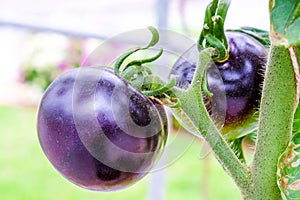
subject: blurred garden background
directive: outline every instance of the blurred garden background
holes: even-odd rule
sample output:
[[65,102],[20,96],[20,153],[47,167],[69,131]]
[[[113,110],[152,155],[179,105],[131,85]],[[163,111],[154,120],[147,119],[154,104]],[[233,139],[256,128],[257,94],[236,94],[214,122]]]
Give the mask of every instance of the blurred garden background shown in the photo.
[[[113,0],[109,1],[83,0],[68,0],[64,1],[52,0],[0,0],[0,146],[0,200],[48,200],[52,199],[73,200],[113,199],[118,200],[136,199],[147,200],[184,200],[212,200],[241,199],[239,192],[232,181],[215,159],[212,154],[201,160],[199,155],[202,147],[202,142],[182,130],[169,129],[175,132],[171,137],[180,137],[182,141],[187,140],[193,141],[177,160],[166,168],[157,172],[150,173],[146,178],[131,187],[124,190],[111,193],[102,193],[85,190],[68,182],[53,168],[43,153],[38,140],[36,129],[36,115],[37,107],[44,90],[53,79],[61,73],[70,69],[80,66],[82,62],[88,63],[87,56],[105,40],[123,32],[146,27],[150,25],[155,27],[169,29],[185,35],[196,41],[202,26],[205,8],[210,1],[206,0]],[[241,26],[251,26],[268,30],[268,1],[252,0],[232,0],[225,26],[227,28],[237,28]],[[179,143],[174,149],[182,148]]]

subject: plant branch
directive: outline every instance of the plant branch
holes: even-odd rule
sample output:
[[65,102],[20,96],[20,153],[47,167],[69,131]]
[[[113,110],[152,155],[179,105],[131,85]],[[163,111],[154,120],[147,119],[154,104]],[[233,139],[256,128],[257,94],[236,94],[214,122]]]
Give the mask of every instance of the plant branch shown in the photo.
[[217,127],[215,125],[207,111],[203,100],[202,93],[202,82],[205,75],[206,77],[206,69],[213,63],[211,57],[216,49],[208,48],[201,51],[199,55],[199,62],[197,66],[193,80],[190,86],[187,90],[183,90],[176,88],[173,90],[177,97],[181,103],[181,108],[183,111],[190,119],[194,125],[198,130],[199,134],[203,136],[210,147],[213,151],[217,159],[239,187],[243,193],[247,193],[247,189],[250,184],[250,172],[244,164],[237,158],[235,154],[221,134]]

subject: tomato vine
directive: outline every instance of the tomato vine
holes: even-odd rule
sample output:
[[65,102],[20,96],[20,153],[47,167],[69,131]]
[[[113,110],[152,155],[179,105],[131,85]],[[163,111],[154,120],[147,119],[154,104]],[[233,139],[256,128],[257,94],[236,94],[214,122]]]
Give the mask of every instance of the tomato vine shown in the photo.
[[[257,40],[269,50],[266,72],[263,82],[262,96],[260,100],[258,128],[253,132],[247,133],[255,142],[254,158],[249,166],[243,160],[243,156],[235,151],[242,147],[240,137],[235,144],[230,143],[210,115],[205,100],[213,96],[208,86],[207,73],[209,67],[214,63],[224,63],[230,59],[230,45],[225,34],[224,25],[226,17],[230,4],[230,0],[213,0],[206,8],[204,23],[197,42],[198,60],[193,77],[187,88],[176,87],[176,80],[172,75],[167,83],[157,76],[144,64],[156,61],[163,53],[163,48],[154,56],[138,60],[134,60],[126,64],[125,60],[130,56],[138,51],[146,50],[158,43],[159,37],[158,31],[152,27],[148,27],[153,36],[151,40],[145,47],[137,47],[121,55],[114,65],[114,69],[104,68],[86,68],[80,72],[83,79],[78,79],[79,69],[74,70],[68,74],[62,76],[51,85],[42,100],[38,120],[38,129],[40,140],[45,151],[51,162],[69,178],[80,185],[97,190],[106,190],[127,186],[133,179],[138,180],[148,172],[143,170],[141,174],[122,168],[117,170],[109,165],[116,161],[109,156],[101,157],[103,151],[108,151],[104,146],[111,144],[110,148],[122,147],[124,141],[131,145],[125,145],[126,152],[122,151],[118,153],[118,159],[124,166],[128,167],[128,161],[132,162],[132,156],[127,152],[142,153],[152,153],[147,157],[139,157],[136,166],[138,170],[150,169],[164,147],[167,136],[167,126],[166,116],[162,104],[170,107],[174,115],[183,116],[188,121],[196,135],[204,138],[212,150],[216,158],[239,187],[244,199],[272,199],[270,200],[300,198],[300,189],[298,185],[300,178],[296,173],[299,168],[299,159],[293,160],[298,156],[300,124],[299,103],[300,21],[300,2],[292,0],[270,0],[270,31],[266,31],[255,28],[247,27],[232,31],[240,32]],[[159,134],[141,138],[129,137],[120,126],[126,124],[130,128],[128,119],[137,122],[133,127],[138,129],[130,129],[129,133],[150,134],[143,131],[146,125],[152,125],[150,130]],[[79,154],[84,153],[84,159],[93,166],[93,170],[87,170],[88,176],[94,178],[88,180],[81,179],[83,170],[90,166],[77,165],[77,155],[70,155],[75,152]],[[113,114],[115,110],[122,112],[120,125]],[[97,121],[93,121],[94,104],[97,108]],[[92,91],[103,101],[94,101]],[[73,166],[66,170],[66,159]],[[123,111],[129,102],[129,113]],[[80,90],[74,95],[69,95],[75,89]],[[157,123],[151,124],[151,119],[157,119]],[[141,147],[131,144],[138,141]],[[111,91],[121,86],[123,90]],[[86,88],[81,85],[73,87],[75,83],[83,84]],[[87,105],[92,105],[89,111],[86,111]],[[109,101],[115,101],[119,102],[114,105]],[[101,78],[94,74],[102,73]],[[67,138],[73,138],[75,144]],[[66,146],[72,146],[72,152]],[[97,160],[94,155],[103,158]],[[111,142],[104,136],[111,137]],[[74,102],[78,104],[74,110]],[[103,163],[108,160],[112,163]],[[115,181],[113,184],[106,181]],[[94,142],[95,137],[99,143]],[[102,127],[97,127],[98,122]],[[60,142],[67,145],[61,146]],[[127,117],[128,113],[132,116]]]
[[[191,86],[187,91],[187,95],[176,94],[182,103],[181,109],[188,115],[198,129],[201,134],[211,146],[218,160],[235,181],[237,185],[241,189],[244,199],[279,199],[283,198],[276,179],[278,159],[287,146],[291,139],[295,110],[298,104],[299,95],[297,91],[299,77],[299,39],[295,39],[300,35],[300,30],[296,28],[299,17],[299,4],[294,1],[290,1],[284,2],[279,0],[277,1],[270,1],[270,14],[271,18],[270,41],[264,40],[266,33],[253,28],[257,32],[251,32],[251,29],[247,28],[241,31],[258,38],[265,45],[270,47],[270,51],[266,68],[266,73],[263,88],[263,93],[260,111],[259,126],[257,133],[257,138],[253,162],[247,167],[237,161],[229,146],[220,138],[220,134],[205,116],[205,111],[200,91],[199,90],[205,71],[200,67],[207,66],[211,57],[216,58],[221,55],[226,59],[226,55],[222,53],[225,48],[228,53],[227,41],[222,38],[222,34],[216,34],[213,28],[215,16],[211,14],[216,12],[217,8],[223,1],[212,1],[207,8],[204,26],[200,36],[199,42],[200,50],[199,62]],[[286,18],[280,11],[287,11],[286,9],[292,9],[289,11],[293,17]],[[185,100],[185,96],[194,97],[192,108],[188,98]],[[219,36],[218,40],[211,36],[211,33]],[[214,146],[223,146],[221,150]],[[289,198],[288,193],[285,193],[285,198]],[[226,152],[226,156],[222,157],[224,152]],[[209,51],[208,47],[214,48]],[[203,64],[204,61],[208,62]]]

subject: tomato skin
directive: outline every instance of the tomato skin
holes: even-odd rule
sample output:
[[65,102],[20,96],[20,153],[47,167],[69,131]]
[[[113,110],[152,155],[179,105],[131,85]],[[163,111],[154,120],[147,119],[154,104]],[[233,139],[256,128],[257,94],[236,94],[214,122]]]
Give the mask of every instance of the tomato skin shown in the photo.
[[[218,96],[222,91],[225,95],[226,103],[222,99],[216,100],[216,104],[213,106],[219,106],[219,112],[213,113],[216,115],[220,115],[225,114],[225,119],[223,129],[223,133],[227,133],[231,131],[238,131],[239,128],[243,128],[244,124],[247,124],[247,120],[253,116],[259,107],[261,96],[261,90],[264,78],[265,67],[267,60],[267,50],[259,42],[243,33],[235,32],[226,32],[226,35],[230,49],[229,54],[229,59],[221,63],[215,62],[214,65],[207,70],[207,85],[210,92]],[[196,66],[198,54],[196,45],[193,45],[175,64],[172,73],[177,75],[177,86],[186,89],[192,81]],[[211,107],[212,105],[207,106]]]
[[106,191],[122,189],[135,183],[147,174],[160,157],[167,138],[167,120],[164,108],[156,99],[150,99],[131,86],[128,82],[116,75],[108,68],[101,68],[85,67],[71,70],[63,74],[53,81],[46,91],[41,101],[38,112],[37,123],[38,137],[45,154],[54,167],[66,178],[78,186],[91,190]]

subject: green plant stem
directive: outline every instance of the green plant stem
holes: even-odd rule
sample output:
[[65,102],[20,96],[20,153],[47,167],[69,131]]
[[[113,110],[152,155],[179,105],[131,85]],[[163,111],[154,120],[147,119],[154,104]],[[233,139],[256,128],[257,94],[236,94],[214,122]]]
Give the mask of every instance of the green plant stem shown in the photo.
[[204,50],[200,52],[199,62],[197,66],[193,80],[190,87],[186,91],[174,88],[174,92],[181,102],[181,108],[191,120],[195,126],[199,131],[211,148],[215,155],[217,159],[226,171],[233,179],[239,187],[243,193],[247,193],[247,189],[250,184],[250,172],[247,168],[236,156],[212,120],[207,111],[202,96],[201,90],[203,77],[205,76],[205,72],[208,67],[211,66],[211,56],[213,53],[213,48],[204,49]]
[[289,50],[284,46],[271,46],[269,57],[269,59],[266,70],[266,75],[263,90],[262,100],[260,110],[260,118],[258,130],[258,135],[252,168],[252,177],[251,182],[252,190],[251,194],[245,197],[245,199],[265,199],[276,200],[281,199],[281,195],[276,180],[277,165],[278,159],[287,146],[292,136],[292,123],[297,96],[294,69]]

